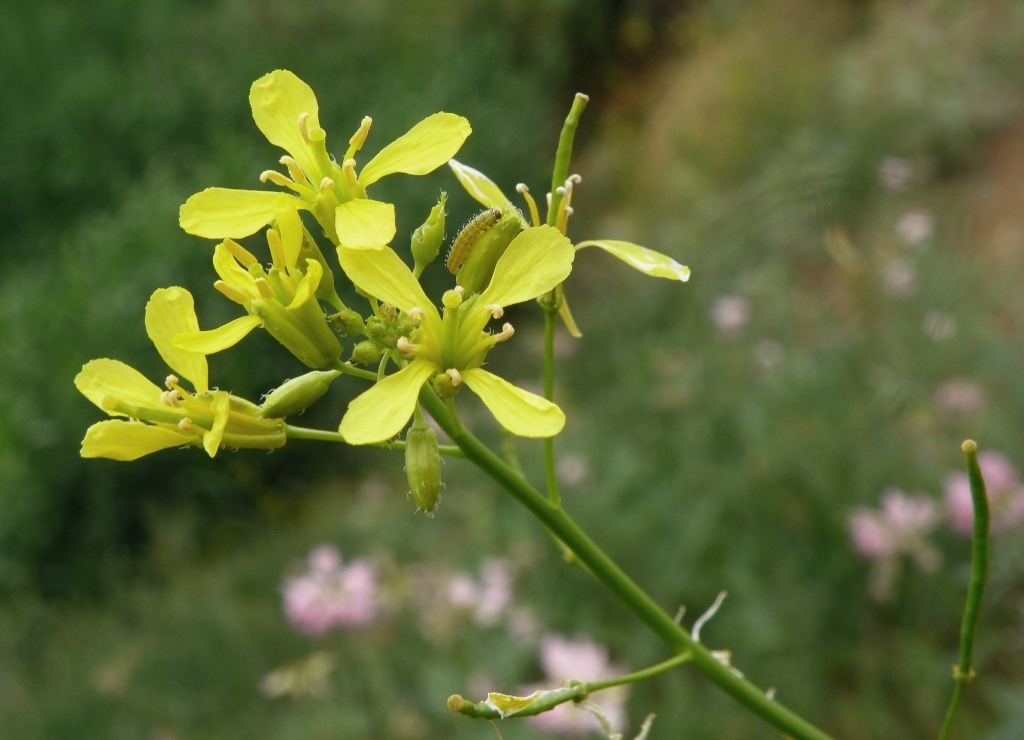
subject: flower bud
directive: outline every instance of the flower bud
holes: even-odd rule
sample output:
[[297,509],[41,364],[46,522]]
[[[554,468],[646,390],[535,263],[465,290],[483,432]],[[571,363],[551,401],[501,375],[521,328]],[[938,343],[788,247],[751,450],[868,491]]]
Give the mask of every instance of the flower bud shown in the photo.
[[378,344],[370,340],[364,340],[356,344],[353,348],[350,362],[359,365],[366,365],[376,363],[380,358],[382,354],[382,350]]
[[366,329],[361,314],[353,309],[347,308],[329,316],[329,320],[343,336],[356,336],[365,333]]
[[325,367],[336,360],[341,351],[341,346],[336,336],[329,326],[322,311],[315,301],[309,301],[294,310],[282,307],[277,303],[267,300],[253,300],[253,312],[260,320],[265,330],[308,367],[315,369]]
[[333,381],[341,372],[336,370],[313,371],[287,381],[266,395],[259,412],[263,418],[284,418],[299,413],[315,403],[325,394]]
[[426,266],[436,259],[445,236],[445,211],[446,193],[442,192],[437,204],[432,208],[425,222],[414,231],[411,238],[411,250],[415,265],[415,272],[417,276],[422,273]]
[[418,509],[429,515],[433,514],[439,505],[441,484],[441,460],[435,431],[421,418],[417,418],[407,433],[405,454],[406,470],[411,495]]
[[448,258],[448,269],[456,274],[456,282],[469,294],[481,292],[489,283],[497,261],[511,242],[523,229],[522,215],[512,206],[507,204],[502,210],[492,209],[483,212],[466,224],[453,242]]

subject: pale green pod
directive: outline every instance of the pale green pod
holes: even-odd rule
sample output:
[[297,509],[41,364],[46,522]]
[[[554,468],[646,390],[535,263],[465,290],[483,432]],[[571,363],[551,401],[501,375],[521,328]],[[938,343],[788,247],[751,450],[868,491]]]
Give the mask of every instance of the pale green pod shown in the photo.
[[431,516],[439,505],[441,485],[441,460],[435,431],[421,419],[411,426],[406,435],[405,464],[410,493],[418,509]]
[[411,251],[413,256],[417,274],[422,273],[423,269],[437,258],[445,236],[445,213],[446,193],[442,192],[437,204],[432,208],[425,222],[414,231],[411,238]]
[[301,412],[315,403],[326,393],[334,379],[341,375],[340,371],[330,370],[326,371],[313,371],[287,381],[267,395],[259,409],[259,414],[265,418],[285,418]]

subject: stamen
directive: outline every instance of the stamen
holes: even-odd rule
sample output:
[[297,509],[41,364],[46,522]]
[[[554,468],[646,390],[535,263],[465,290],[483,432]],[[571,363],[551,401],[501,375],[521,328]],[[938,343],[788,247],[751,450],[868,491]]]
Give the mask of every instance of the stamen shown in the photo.
[[259,177],[260,182],[265,183],[270,182],[276,185],[294,190],[295,188],[295,183],[278,171],[272,170],[264,170]]
[[509,323],[505,323],[502,328],[502,331],[497,334],[493,335],[493,341],[496,343],[506,341],[514,335],[514,327]]
[[402,352],[407,355],[411,355],[415,353],[416,347],[406,336],[400,336],[396,342],[396,347]]
[[426,314],[425,310],[423,308],[416,306],[411,307],[407,313],[407,317],[412,321],[416,322],[420,322]]
[[343,161],[342,170],[347,186],[354,192],[360,192],[356,170],[356,160],[349,158]]
[[464,297],[465,291],[464,287],[460,285],[457,285],[456,287],[452,289],[455,292],[461,297]]
[[309,116],[308,112],[303,112],[298,115],[297,121],[297,125],[301,135],[308,143],[310,140],[308,121]]
[[369,116],[365,116],[362,120],[359,128],[349,140],[350,150],[346,153],[346,157],[350,157],[362,147],[368,135],[373,119]]
[[180,420],[177,425],[180,431],[188,433],[194,431],[194,426],[191,420],[187,417]]
[[332,192],[336,184],[332,178],[326,176],[321,179],[319,184],[319,188],[321,192]]
[[165,387],[170,390],[174,389],[178,386],[180,381],[178,377],[174,374],[169,374],[165,379]]
[[523,182],[516,185],[516,189],[523,197],[527,204],[531,220],[534,226],[540,226],[541,224],[539,213],[536,202],[530,193],[528,188]]
[[161,404],[175,408],[179,407],[181,404],[181,397],[176,390],[168,390],[161,393],[160,400]]
[[449,369],[444,372],[451,378],[452,386],[457,388],[462,382],[462,378],[461,374],[458,370],[454,368]]
[[279,163],[286,167],[291,178],[297,183],[301,183],[306,181],[306,177],[295,159],[289,155],[284,155],[279,159]]
[[503,307],[497,304],[490,304],[484,307],[491,313],[493,319],[498,319],[502,318],[504,312]]

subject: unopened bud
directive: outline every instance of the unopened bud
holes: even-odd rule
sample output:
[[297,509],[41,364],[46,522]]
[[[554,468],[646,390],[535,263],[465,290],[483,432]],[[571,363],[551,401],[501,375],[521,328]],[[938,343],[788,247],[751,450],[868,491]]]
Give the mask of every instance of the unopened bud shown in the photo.
[[353,364],[359,364],[366,365],[378,362],[382,354],[382,350],[378,344],[370,340],[364,340],[356,344],[353,348],[350,360]]
[[366,329],[361,314],[354,310],[346,308],[330,316],[329,320],[343,336],[356,336],[365,333]]
[[313,371],[287,381],[266,395],[258,413],[265,418],[285,418],[305,410],[321,398],[327,391],[333,381],[341,372],[336,370]]
[[436,434],[432,428],[420,417],[413,424],[407,433],[405,455],[406,471],[411,495],[418,509],[431,516],[439,505],[441,484],[441,463]]
[[446,193],[442,192],[437,204],[432,208],[425,222],[414,231],[411,238],[411,250],[414,260],[414,271],[417,276],[422,273],[426,266],[435,260],[439,253],[441,245],[445,237],[445,211]]

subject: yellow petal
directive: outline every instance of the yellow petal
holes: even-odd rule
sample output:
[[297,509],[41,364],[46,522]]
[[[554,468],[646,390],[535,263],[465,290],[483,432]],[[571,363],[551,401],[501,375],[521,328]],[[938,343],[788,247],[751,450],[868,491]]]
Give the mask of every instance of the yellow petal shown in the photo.
[[224,391],[214,391],[210,407],[214,414],[212,428],[203,434],[203,446],[208,455],[213,458],[220,446],[228,422],[230,407],[230,398],[228,393]]
[[275,213],[275,220],[277,228],[280,233],[284,254],[285,264],[280,266],[291,268],[297,264],[298,257],[302,247],[304,232],[302,222],[297,210],[290,208]]
[[304,207],[301,200],[287,193],[268,191],[239,190],[223,188],[208,188],[189,197],[180,208],[179,215],[180,226],[187,233],[206,238],[241,238],[251,235],[271,222],[276,211]]
[[339,432],[348,443],[355,445],[381,442],[397,436],[412,415],[422,386],[436,370],[430,363],[416,360],[401,370],[384,378],[352,401],[339,427]]
[[172,339],[173,346],[183,351],[199,353],[206,355],[213,354],[235,345],[262,322],[256,317],[251,315],[246,315],[214,329],[202,331],[186,332],[176,335]]
[[634,268],[646,274],[651,276],[683,281],[687,281],[690,276],[690,269],[666,255],[630,242],[614,240],[588,240],[575,245],[577,250],[592,246],[600,248]]
[[98,407],[113,415],[123,415],[108,410],[104,405],[103,400],[112,396],[131,405],[148,406],[159,404],[162,389],[133,368],[117,360],[103,358],[89,361],[83,367],[75,379],[76,388]]
[[171,369],[191,382],[197,391],[205,391],[208,387],[208,366],[205,355],[200,352],[184,350],[174,345],[173,340],[176,335],[187,332],[199,332],[199,325],[194,309],[193,296],[185,289],[178,286],[155,291],[146,305],[145,322],[147,333],[160,355]]
[[486,207],[492,208],[503,209],[506,204],[510,202],[497,185],[482,173],[453,159],[448,164],[460,183],[471,197]]
[[305,173],[312,174],[318,172],[311,148],[299,129],[299,116],[306,113],[306,130],[319,129],[318,104],[313,90],[292,72],[285,70],[276,70],[255,81],[251,86],[249,98],[254,120],[258,128],[271,143],[287,151],[296,161]]
[[342,268],[351,281],[364,292],[397,307],[407,314],[414,306],[436,315],[437,311],[408,267],[392,249],[386,247],[380,250],[353,250],[338,246],[337,251]]
[[296,310],[314,298],[315,294],[323,275],[323,268],[320,263],[315,260],[308,259],[306,272],[304,277],[299,281],[292,299],[288,306],[288,310]]
[[455,155],[471,132],[470,124],[464,117],[451,113],[439,112],[425,118],[406,133],[385,147],[369,162],[364,166],[358,178],[361,185],[366,187],[387,175],[397,173],[424,175],[443,165]]
[[478,306],[494,305],[507,306],[537,297],[553,289],[567,278],[570,273],[575,252],[570,241],[553,226],[528,227],[513,240],[497,262],[490,283],[480,296]]
[[214,270],[223,282],[250,298],[254,298],[259,296],[253,276],[239,263],[237,250],[246,251],[240,246],[229,239],[217,245],[215,249],[213,259]]
[[471,390],[478,395],[500,424],[506,429],[516,435],[526,437],[550,437],[561,431],[565,422],[565,416],[557,405],[541,397],[524,390],[481,368],[474,368],[462,372],[462,379]]
[[380,249],[394,238],[396,229],[395,222],[395,210],[393,204],[362,198],[358,198],[344,202],[335,209],[335,226],[339,241],[343,245],[352,249]]
[[132,461],[152,452],[193,443],[195,438],[170,427],[157,426],[134,421],[107,420],[92,425],[87,431],[81,447],[81,456],[87,458],[107,458],[120,461]]

